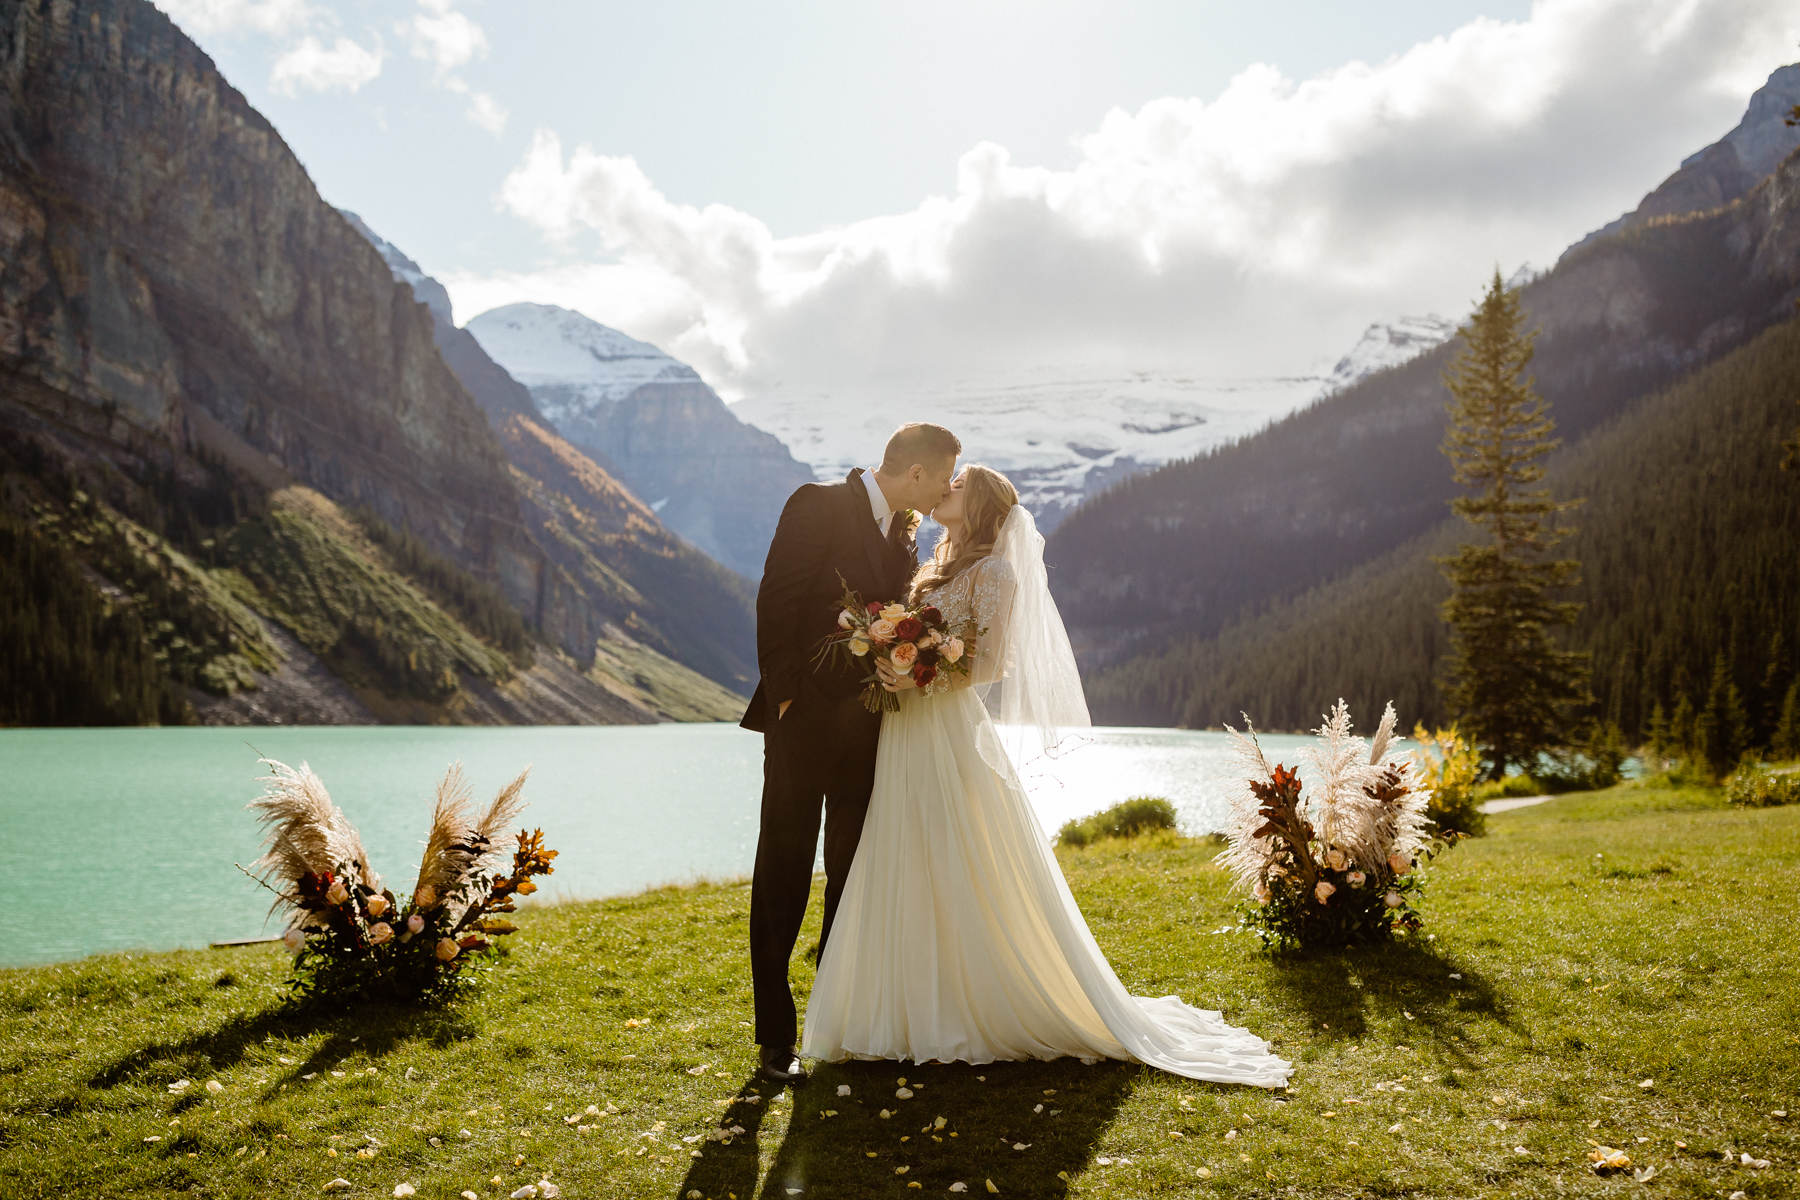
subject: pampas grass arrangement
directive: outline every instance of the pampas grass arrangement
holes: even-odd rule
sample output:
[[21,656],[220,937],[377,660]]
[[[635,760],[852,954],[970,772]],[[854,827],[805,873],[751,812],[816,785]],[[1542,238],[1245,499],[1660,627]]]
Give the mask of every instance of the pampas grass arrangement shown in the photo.
[[1412,755],[1400,751],[1393,704],[1386,707],[1372,744],[1352,734],[1348,707],[1341,698],[1318,729],[1305,793],[1297,770],[1268,762],[1246,714],[1246,733],[1226,725],[1247,774],[1242,789],[1233,796],[1226,834],[1228,846],[1216,859],[1250,897],[1239,907],[1245,926],[1258,932],[1266,947],[1301,948],[1373,942],[1388,939],[1396,930],[1417,931],[1422,922],[1411,904],[1421,885],[1417,868],[1444,846],[1431,836],[1427,791],[1420,787]]
[[403,902],[383,886],[370,865],[358,833],[332,801],[320,778],[304,763],[298,768],[265,757],[264,793],[249,804],[265,832],[265,851],[249,873],[277,896],[270,911],[284,910],[291,924],[283,940],[296,955],[290,990],[297,1000],[359,996],[414,1001],[444,1000],[469,981],[471,967],[493,954],[491,938],[513,932],[516,926],[499,915],[515,911],[515,897],[535,892],[534,876],[551,874],[556,851],[544,849],[542,830],[517,832],[509,870],[501,871],[507,848],[502,833],[524,809],[522,790],[529,768],[499,791],[491,803],[477,810],[460,764],[452,764],[439,784],[424,853],[411,894]]

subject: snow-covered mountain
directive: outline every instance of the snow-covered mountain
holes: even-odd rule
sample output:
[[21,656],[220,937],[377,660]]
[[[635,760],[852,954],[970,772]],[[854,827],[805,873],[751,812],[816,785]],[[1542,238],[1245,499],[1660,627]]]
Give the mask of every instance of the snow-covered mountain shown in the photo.
[[648,343],[639,341],[568,309],[543,304],[517,303],[490,310],[472,319],[466,326],[488,353],[533,392],[542,412],[554,422],[588,418],[648,383],[701,383],[697,372]]
[[791,491],[814,476],[775,436],[741,421],[689,365],[569,309],[522,302],[483,312],[464,326],[488,354],[528,389],[539,410],[562,435],[627,484],[672,529],[728,567],[752,579],[759,575],[780,512]]
[[1322,394],[1329,394],[1343,389],[1378,371],[1399,365],[1440,344],[1456,333],[1457,323],[1428,313],[1427,315],[1403,317],[1394,322],[1371,324],[1348,354],[1338,361],[1321,390]]
[[768,392],[734,404],[738,416],[778,437],[821,478],[839,478],[852,466],[874,464],[894,426],[906,420],[932,421],[949,427],[964,441],[964,461],[983,462],[1009,475],[1045,530],[1052,528],[1082,500],[1125,478],[1246,435],[1312,401],[1436,346],[1455,332],[1455,323],[1433,315],[1371,325],[1356,345],[1330,372],[1266,378],[1222,378],[1177,371],[1019,373],[1005,378],[936,383],[897,380],[838,393],[798,390]]

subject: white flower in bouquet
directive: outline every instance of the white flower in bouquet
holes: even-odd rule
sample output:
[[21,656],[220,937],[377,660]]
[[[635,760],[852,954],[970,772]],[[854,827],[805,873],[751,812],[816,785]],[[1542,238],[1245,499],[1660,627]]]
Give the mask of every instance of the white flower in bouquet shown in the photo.
[[448,962],[452,960],[458,955],[460,948],[454,940],[447,938],[442,938],[436,945],[436,955],[441,961]]
[[1401,906],[1403,902],[1403,898],[1399,892],[1391,890],[1384,895],[1384,903],[1389,908],[1397,908]]
[[327,900],[334,905],[343,905],[350,899],[350,893],[342,878],[338,878],[333,881],[326,894]]
[[381,945],[392,939],[393,933],[392,927],[387,922],[378,922],[371,927],[369,934],[369,939],[372,945]]
[[873,643],[866,633],[859,631],[848,638],[848,649],[855,655],[859,657],[866,656],[871,650]]
[[1360,870],[1351,870],[1345,877],[1347,883],[1352,887],[1361,888],[1366,880],[1366,876],[1364,872]]
[[1335,848],[1329,850],[1326,856],[1327,865],[1334,871],[1343,871],[1348,864],[1345,855],[1339,850]]
[[904,642],[895,646],[890,653],[890,659],[895,669],[902,673],[910,671],[917,661],[918,649],[914,643]]
[[868,629],[868,635],[875,643],[884,645],[892,643],[897,636],[895,622],[885,617],[881,617],[871,623]]
[[413,913],[407,919],[406,926],[409,934],[416,935],[423,931],[425,923],[424,919],[419,913]]
[[1326,881],[1321,880],[1315,885],[1314,893],[1318,903],[1322,905],[1326,903],[1331,895],[1335,893],[1336,889],[1334,885]]
[[855,620],[855,615],[850,610],[846,609],[840,611],[837,621],[838,628],[846,630],[851,629]]
[[370,917],[379,918],[386,912],[389,906],[385,896],[376,893],[367,900],[367,910]]
[[898,603],[890,603],[880,610],[881,618],[890,622],[898,622],[907,614],[904,606]]
[[946,662],[955,663],[962,657],[965,649],[963,641],[958,637],[952,636],[943,642],[940,651],[940,655]]
[[415,891],[413,899],[415,908],[428,909],[435,905],[437,898],[435,889],[430,884],[422,885]]
[[305,933],[297,928],[290,928],[283,935],[283,942],[290,951],[298,952],[305,941]]

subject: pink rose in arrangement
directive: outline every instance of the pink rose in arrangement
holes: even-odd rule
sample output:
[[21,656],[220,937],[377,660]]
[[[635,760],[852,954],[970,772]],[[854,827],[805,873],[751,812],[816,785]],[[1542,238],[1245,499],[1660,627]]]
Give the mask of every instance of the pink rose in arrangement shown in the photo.
[[1387,861],[1389,868],[1397,875],[1404,875],[1411,869],[1412,864],[1406,856],[1397,851],[1390,854]]
[[1318,903],[1325,904],[1336,889],[1334,885],[1326,881],[1319,881],[1316,885],[1314,891]]
[[895,623],[885,618],[877,618],[868,626],[868,633],[871,639],[877,644],[883,645],[890,644],[896,639],[897,633]]
[[301,929],[291,928],[283,936],[283,942],[289,950],[297,952],[305,942],[305,934]]
[[326,894],[327,901],[334,905],[342,905],[349,900],[349,891],[342,879],[336,879],[331,884]]
[[1401,906],[1403,902],[1403,898],[1398,892],[1389,890],[1384,897],[1384,904],[1389,908],[1397,908]]
[[414,913],[407,918],[407,929],[410,934],[416,935],[423,930],[425,923],[424,919],[420,914]]
[[1352,870],[1345,877],[1346,881],[1350,886],[1360,888],[1366,880],[1364,872],[1357,870]]
[[414,904],[416,908],[429,909],[435,905],[437,898],[435,889],[431,885],[427,884],[419,887],[416,891],[414,897]]
[[461,950],[453,939],[443,938],[436,944],[436,955],[441,961],[448,962],[455,958]]
[[391,926],[384,922],[378,922],[371,927],[369,933],[369,939],[372,945],[382,945],[393,938],[393,931]]
[[379,918],[386,912],[389,906],[386,897],[380,894],[374,894],[367,900],[367,910],[370,917]]
[[900,642],[890,653],[890,657],[893,667],[897,672],[904,673],[910,671],[918,659],[918,647],[910,642]]
[[940,649],[940,654],[943,660],[950,663],[954,663],[960,660],[965,648],[962,639],[952,636],[943,642]]

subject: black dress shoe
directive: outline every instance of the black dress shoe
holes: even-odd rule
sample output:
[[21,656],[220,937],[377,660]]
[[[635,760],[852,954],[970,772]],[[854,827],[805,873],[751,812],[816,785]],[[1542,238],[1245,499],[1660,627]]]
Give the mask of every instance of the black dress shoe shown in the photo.
[[761,1046],[759,1050],[759,1074],[762,1078],[783,1085],[798,1084],[806,1081],[807,1075],[792,1046]]

